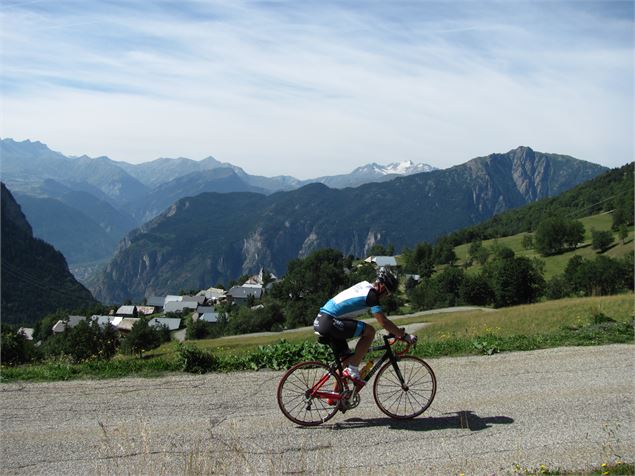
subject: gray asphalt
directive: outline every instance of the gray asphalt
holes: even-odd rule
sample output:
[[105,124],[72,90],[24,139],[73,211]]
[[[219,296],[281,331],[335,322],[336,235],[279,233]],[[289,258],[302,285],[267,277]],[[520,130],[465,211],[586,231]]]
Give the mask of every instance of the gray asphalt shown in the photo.
[[154,379],[131,379],[0,385],[1,445],[1,473],[38,475],[113,474],[273,474],[296,473],[319,474],[509,474],[540,470],[540,464],[552,469],[580,470],[619,460],[632,462],[635,454],[634,404],[634,345],[613,345],[600,347],[564,348],[474,357],[430,359],[438,378],[438,394],[429,411],[412,421],[400,422],[389,419],[375,406],[370,389],[363,389],[361,405],[317,428],[300,428],[285,419],[276,405],[275,390],[282,373],[269,371],[203,375],[176,375]]

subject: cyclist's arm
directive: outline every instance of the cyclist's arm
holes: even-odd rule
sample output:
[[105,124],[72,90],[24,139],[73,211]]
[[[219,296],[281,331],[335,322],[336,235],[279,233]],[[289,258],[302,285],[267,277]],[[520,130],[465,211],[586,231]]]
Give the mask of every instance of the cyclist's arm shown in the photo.
[[387,318],[383,312],[374,312],[373,315],[382,327],[388,332],[400,338],[402,338],[406,335],[405,331],[397,327],[391,320]]

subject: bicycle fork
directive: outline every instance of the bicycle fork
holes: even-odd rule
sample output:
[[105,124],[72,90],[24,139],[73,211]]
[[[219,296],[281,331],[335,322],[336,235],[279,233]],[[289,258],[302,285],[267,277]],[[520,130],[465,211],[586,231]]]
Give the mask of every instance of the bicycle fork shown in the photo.
[[407,391],[409,390],[409,386],[406,383],[405,378],[404,378],[398,365],[397,366],[398,361],[396,359],[392,361],[392,366],[399,381],[401,385],[402,390]]

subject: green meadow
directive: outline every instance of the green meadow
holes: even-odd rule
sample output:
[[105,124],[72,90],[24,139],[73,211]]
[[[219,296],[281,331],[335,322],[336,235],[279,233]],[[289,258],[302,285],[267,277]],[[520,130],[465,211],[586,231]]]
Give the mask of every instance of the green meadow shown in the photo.
[[[596,345],[633,342],[633,293],[612,296],[563,299],[494,310],[489,309],[455,312],[421,313],[404,317],[390,316],[399,325],[425,323],[416,333],[420,338],[414,353],[429,358],[445,356],[476,355],[574,345]],[[268,368],[280,369],[307,358],[323,358],[329,354],[318,344],[311,329],[261,335],[247,335],[187,342],[188,348],[200,350],[202,354],[214,356],[215,370],[228,371]],[[0,377],[3,382],[22,380],[64,380],[82,378],[117,378],[127,376],[153,377],[183,370],[178,342],[170,342],[146,354],[141,358],[119,355],[110,361],[91,361],[75,364],[58,359],[43,363],[1,368]]]
[[[563,273],[569,260],[575,255],[579,255],[587,259],[592,259],[599,254],[591,246],[591,235],[592,229],[600,231],[611,230],[612,216],[609,212],[578,219],[585,226],[585,233],[584,242],[578,245],[576,249],[555,256],[543,257],[533,249],[526,250],[522,245],[522,240],[526,233],[522,233],[506,237],[482,241],[483,246],[490,249],[496,244],[510,248],[519,256],[525,256],[531,258],[538,258],[545,262],[544,276],[548,280],[558,274]],[[602,254],[614,258],[622,257],[633,250],[634,228],[629,226],[628,235],[622,245],[616,233],[614,233],[615,241],[611,248]],[[468,257],[469,244],[464,244],[454,248],[458,259],[458,265],[462,265]],[[467,269],[467,273],[475,273],[482,267],[475,263]]]

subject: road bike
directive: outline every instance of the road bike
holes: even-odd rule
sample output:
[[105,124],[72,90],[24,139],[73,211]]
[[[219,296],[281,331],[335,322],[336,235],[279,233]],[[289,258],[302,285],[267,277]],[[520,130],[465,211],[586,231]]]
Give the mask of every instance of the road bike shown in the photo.
[[[331,364],[315,361],[301,362],[290,368],[282,377],[277,387],[277,400],[282,413],[294,423],[305,426],[316,426],[328,421],[339,411],[343,413],[358,406],[360,402],[360,392],[376,373],[377,374],[373,385],[373,397],[380,410],[391,418],[398,419],[409,419],[419,416],[431,405],[436,393],[436,377],[431,367],[420,358],[407,354],[411,347],[408,343],[390,334],[382,336],[385,344],[371,347],[369,352],[384,351],[383,354],[362,379],[364,383],[356,386],[349,378],[343,376],[343,361],[353,353],[339,353],[331,338],[327,336],[320,336],[319,342],[330,346],[333,351],[335,359]],[[398,342],[405,346],[400,350],[393,349],[393,345]]]

